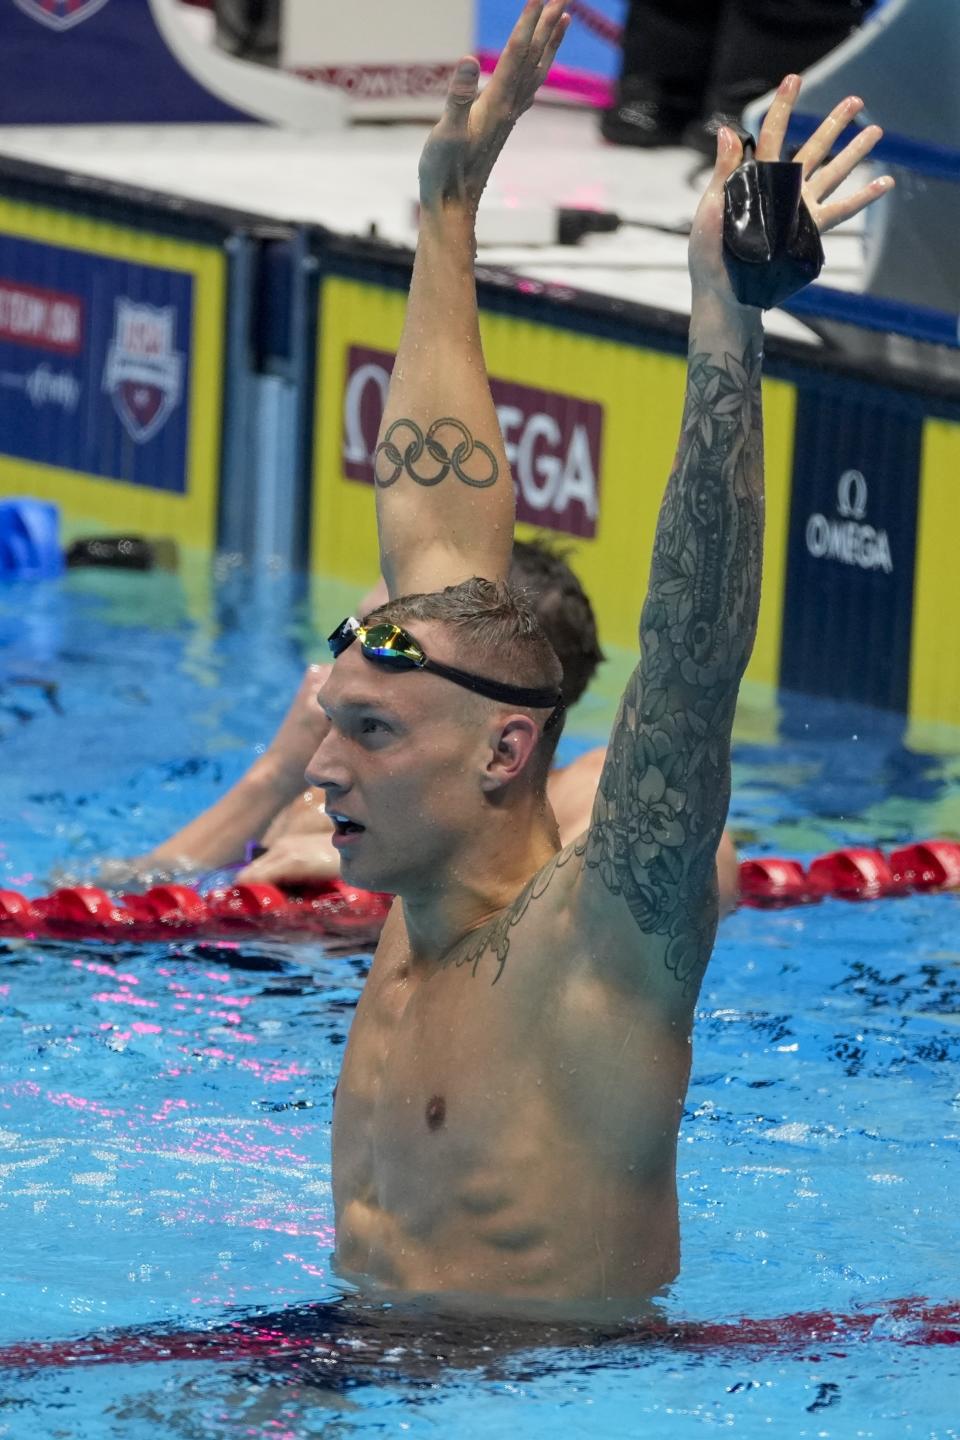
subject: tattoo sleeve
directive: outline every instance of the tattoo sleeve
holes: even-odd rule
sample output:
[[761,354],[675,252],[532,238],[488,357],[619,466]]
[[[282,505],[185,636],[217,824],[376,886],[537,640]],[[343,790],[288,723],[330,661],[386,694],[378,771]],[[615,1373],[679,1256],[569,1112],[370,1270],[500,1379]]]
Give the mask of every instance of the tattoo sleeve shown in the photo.
[[685,993],[695,995],[712,946],[716,925],[715,854],[725,821],[730,791],[729,750],[738,687],[755,637],[760,591],[763,517],[760,329],[741,355],[691,348],[681,439],[657,524],[648,592],[640,620],[641,661],[628,684],[614,728],[586,842],[585,862],[612,894],[623,897],[640,932],[662,937],[665,966]]

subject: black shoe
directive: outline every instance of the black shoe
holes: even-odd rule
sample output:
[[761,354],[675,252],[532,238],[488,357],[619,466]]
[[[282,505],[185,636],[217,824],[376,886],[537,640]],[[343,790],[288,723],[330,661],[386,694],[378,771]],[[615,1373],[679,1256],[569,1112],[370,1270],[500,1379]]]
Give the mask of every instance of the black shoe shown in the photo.
[[747,133],[743,128],[739,114],[732,114],[716,110],[708,116],[692,120],[683,129],[681,140],[682,145],[697,152],[712,161],[716,154],[718,129],[725,125],[743,138]]
[[726,126],[734,130],[743,140],[749,133],[743,128],[741,116],[751,102],[772,87],[765,78],[759,76],[747,80],[712,86],[706,98],[702,113],[684,128],[682,144],[713,160],[716,153],[716,138],[719,128]]
[[622,79],[618,88],[616,104],[602,112],[600,127],[602,136],[610,143],[645,148],[652,148],[679,145],[685,127],[696,114],[695,108],[667,100],[657,82],[643,77],[629,76]]

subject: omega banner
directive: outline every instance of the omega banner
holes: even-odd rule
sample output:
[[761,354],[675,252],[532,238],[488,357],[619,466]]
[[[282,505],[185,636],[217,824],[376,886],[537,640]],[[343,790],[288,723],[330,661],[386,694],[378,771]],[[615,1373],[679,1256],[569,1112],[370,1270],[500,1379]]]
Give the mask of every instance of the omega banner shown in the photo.
[[[482,313],[484,346],[494,398],[515,483],[520,533],[544,532],[569,550],[594,599],[608,643],[633,644],[659,499],[659,485],[668,470],[674,441],[651,434],[641,453],[637,425],[643,422],[644,405],[633,402],[629,424],[625,392],[635,384],[654,410],[665,411],[678,425],[683,367],[673,357],[647,356],[660,368],[644,388],[639,351],[506,315]],[[378,572],[372,458],[404,311],[405,295],[398,289],[332,276],[323,282],[319,339],[312,520],[312,566],[322,575],[366,588]],[[623,485],[631,471],[635,484],[635,504],[628,506]],[[657,475],[657,484],[643,484],[641,474]]]
[[[485,307],[481,285],[481,327],[492,392],[515,485],[519,534],[540,534],[565,549],[592,598],[605,645],[634,652],[659,505],[675,452],[682,408],[685,366],[681,357],[662,351],[588,334],[558,302],[556,325]],[[389,286],[330,275],[322,283],[317,359],[311,557],[314,574],[354,587],[359,595],[377,574],[372,458],[405,306],[405,293]],[[776,482],[770,506],[768,556],[772,572],[782,573],[793,417],[793,388],[773,381],[767,391],[768,463]],[[775,584],[759,638],[754,678],[774,683],[779,656],[780,584]]]
[[72,213],[4,200],[0,204],[0,494],[27,494],[57,502],[68,524],[88,524],[172,537],[184,545],[209,550],[215,543],[219,470],[225,262],[219,249],[132,230]]
[[[597,403],[491,377],[491,388],[505,447],[515,483],[518,521],[572,536],[593,540],[596,534],[599,509],[599,482],[603,427],[603,406]],[[348,350],[345,382],[343,470],[347,478],[370,484],[374,483],[373,457],[394,359],[393,353],[352,346]]]
[[956,733],[930,731],[930,726],[960,726],[960,653],[952,621],[958,594],[956,538],[960,524],[960,406],[955,399],[813,372],[799,377],[779,679],[788,689],[865,703],[905,714],[919,726],[916,743],[957,749]]
[[[793,359],[781,371],[772,352],[764,385],[767,512],[762,613],[748,680],[900,711],[916,721],[960,725],[960,653],[950,621],[957,595],[956,536],[960,530],[960,402],[861,380],[818,359],[807,367]],[[492,390],[515,483],[520,535],[539,533],[563,546],[593,599],[604,645],[633,654],[660,500],[675,454],[684,387],[685,363],[648,329],[641,343],[625,324],[623,341],[588,333],[589,318],[563,304],[537,306],[536,319],[485,307],[481,282],[481,325]],[[372,457],[406,300],[400,288],[330,274],[322,283],[313,469],[312,564],[316,574],[341,583],[336,603],[353,604],[377,573]]]

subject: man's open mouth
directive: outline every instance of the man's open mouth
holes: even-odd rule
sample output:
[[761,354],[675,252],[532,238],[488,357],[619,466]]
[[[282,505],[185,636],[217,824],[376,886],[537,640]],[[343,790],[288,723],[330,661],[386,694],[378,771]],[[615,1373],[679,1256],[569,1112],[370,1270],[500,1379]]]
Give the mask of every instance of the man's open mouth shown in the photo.
[[327,815],[333,823],[335,834],[339,836],[344,836],[361,833],[366,829],[363,825],[340,813],[328,810]]

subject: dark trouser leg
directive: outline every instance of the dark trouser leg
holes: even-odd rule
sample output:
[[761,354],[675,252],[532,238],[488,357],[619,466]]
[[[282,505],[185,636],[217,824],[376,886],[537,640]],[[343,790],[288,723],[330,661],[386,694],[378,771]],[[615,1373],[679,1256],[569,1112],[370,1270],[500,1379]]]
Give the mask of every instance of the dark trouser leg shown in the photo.
[[728,100],[744,96],[741,106],[776,85],[787,73],[803,71],[841,43],[862,22],[866,7],[862,0],[727,0],[718,26],[707,100],[707,110],[726,110]]
[[604,115],[602,129],[606,137],[619,143],[650,145],[676,143],[685,123],[701,113],[712,69],[716,32],[722,0],[631,0],[624,33],[622,63],[616,105]]
[[720,19],[722,0],[632,0],[624,32],[622,74],[649,77],[661,86],[666,96],[679,105],[699,110],[713,66],[717,27]]
[[725,0],[716,33],[712,65],[701,117],[685,129],[683,141],[711,158],[715,150],[717,127],[723,123],[736,122],[748,102],[775,86],[788,73],[802,71],[835,48],[859,25],[868,7],[863,0]]

